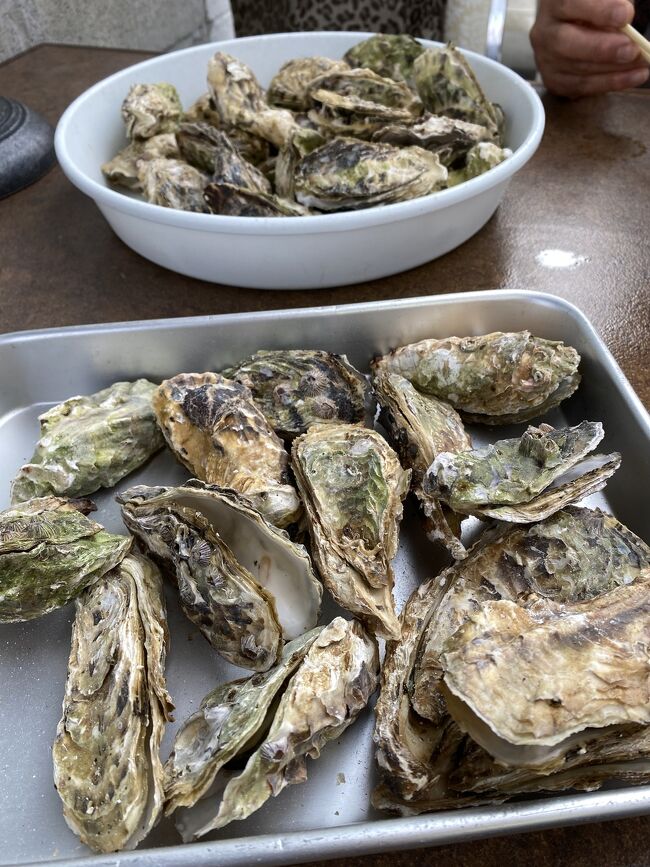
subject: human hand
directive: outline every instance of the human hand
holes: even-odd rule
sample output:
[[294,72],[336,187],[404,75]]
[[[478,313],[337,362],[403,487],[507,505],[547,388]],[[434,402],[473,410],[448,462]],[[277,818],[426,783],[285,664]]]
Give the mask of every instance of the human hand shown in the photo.
[[647,80],[650,70],[629,38],[618,31],[634,18],[634,8],[630,0],[539,0],[537,17],[530,36],[538,69],[547,88],[554,93],[572,98],[639,86]]

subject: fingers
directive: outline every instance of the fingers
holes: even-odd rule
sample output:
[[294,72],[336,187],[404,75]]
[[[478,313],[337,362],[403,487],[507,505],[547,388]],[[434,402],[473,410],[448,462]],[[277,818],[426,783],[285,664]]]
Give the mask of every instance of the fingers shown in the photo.
[[645,83],[650,75],[650,71],[646,66],[629,71],[614,73],[594,73],[587,75],[580,75],[558,72],[553,72],[543,79],[548,90],[558,95],[572,98],[576,98],[637,87]]
[[630,63],[640,54],[636,45],[624,34],[592,29],[573,23],[555,22],[549,26],[547,40],[553,52],[557,57],[577,61],[585,61],[593,63]]
[[595,28],[612,28],[619,29],[626,24],[631,23],[634,17],[634,5],[628,0],[541,0],[539,6],[540,12],[546,12],[552,18],[562,21],[580,21],[586,23]]

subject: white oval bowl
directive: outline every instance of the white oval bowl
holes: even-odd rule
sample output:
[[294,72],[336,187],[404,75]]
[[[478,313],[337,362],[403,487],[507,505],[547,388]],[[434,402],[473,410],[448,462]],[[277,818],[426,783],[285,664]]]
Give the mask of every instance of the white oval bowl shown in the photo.
[[[159,207],[108,186],[99,168],[127,143],[119,109],[131,84],[166,81],[175,85],[185,108],[206,90],[207,61],[216,51],[223,50],[248,63],[265,87],[282,64],[293,57],[316,55],[338,58],[368,34],[349,32],[311,32],[259,36],[202,45],[155,57],[114,74],[85,91],[65,110],[56,129],[55,148],[61,167],[72,183],[93,199],[117,235],[133,250],[158,264],[185,275],[222,284],[261,289],[296,289],[333,287],[388,276],[422,264],[448,252],[475,234],[495,212],[513,175],[534,155],[545,129],[542,103],[532,87],[509,69],[474,52],[465,52],[489,98],[502,106],[507,117],[506,142],[514,154],[494,169],[454,188],[404,202],[356,211],[304,217],[252,218],[193,213]],[[423,45],[436,46],[440,44],[423,40]]]

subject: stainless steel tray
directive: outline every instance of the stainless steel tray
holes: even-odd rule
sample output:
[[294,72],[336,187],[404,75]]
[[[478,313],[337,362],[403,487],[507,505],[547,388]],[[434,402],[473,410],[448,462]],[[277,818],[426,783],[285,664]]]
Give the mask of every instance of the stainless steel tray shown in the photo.
[[[638,534],[650,540],[650,514],[646,508],[650,443],[650,418],[585,316],[560,298],[536,293],[499,291],[287,311],[138,322],[25,332],[0,336],[0,508],[7,507],[10,478],[31,453],[37,434],[37,416],[46,406],[75,394],[93,392],[117,380],[145,376],[155,381],[181,371],[219,369],[260,348],[314,347],[344,353],[363,370],[372,354],[424,337],[524,329],[573,344],[582,355],[583,382],[578,392],[549,421],[576,423],[585,418],[603,421],[607,433],[604,448],[622,452],[623,464],[602,495],[589,501],[609,509]],[[138,852],[94,857],[67,828],[52,780],[50,749],[59,717],[65,678],[73,606],[33,622],[0,627],[0,864],[63,862],[79,865],[218,865],[282,864],[444,843],[490,835],[639,814],[650,810],[650,786],[543,798],[508,805],[438,813],[409,819],[385,818],[368,806],[375,779],[370,710],[336,743],[330,744],[318,761],[308,763],[309,782],[288,789],[247,820],[218,832],[210,841],[182,846],[170,821],[162,821]],[[168,666],[168,682],[180,723],[214,684],[242,673],[220,660],[180,612],[172,595],[168,599],[172,645]],[[400,607],[412,589],[444,563],[440,553],[425,541],[412,512],[406,519],[395,567],[397,600]],[[122,484],[179,482],[187,473],[163,453]],[[124,531],[110,494],[97,495],[98,520],[114,531]],[[166,757],[177,724],[169,726],[162,748]]]

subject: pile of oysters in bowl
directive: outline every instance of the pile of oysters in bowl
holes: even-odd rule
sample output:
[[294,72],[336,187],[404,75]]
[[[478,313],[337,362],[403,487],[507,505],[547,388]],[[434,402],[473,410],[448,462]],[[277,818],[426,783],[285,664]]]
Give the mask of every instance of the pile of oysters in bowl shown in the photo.
[[[164,815],[171,816],[186,843],[248,816],[289,786],[307,779],[308,763],[355,722],[376,692],[374,740],[380,781],[371,796],[374,807],[402,815],[496,802],[531,792],[598,788],[606,781],[649,782],[650,547],[611,515],[579,502],[602,489],[621,464],[620,454],[596,452],[605,432],[597,420],[555,428],[541,418],[580,388],[579,355],[574,348],[524,331],[422,340],[369,360],[367,375],[343,356],[317,349],[260,351],[223,371],[181,372],[157,384],[144,379],[115,383],[94,394],[73,397],[43,413],[34,454],[13,478],[10,507],[0,514],[0,623],[32,620],[74,601],[75,615],[62,713],[53,745],[54,780],[69,827],[96,852],[135,848]],[[175,709],[164,679],[169,634],[162,582],[168,582],[182,611],[216,652],[243,671],[235,681],[212,683],[199,708],[181,723],[168,758],[161,758],[161,739]],[[416,504],[423,544],[446,549],[448,566],[419,585],[399,612],[392,589],[406,496]],[[188,474],[180,484],[120,484],[161,449],[168,449]],[[93,519],[91,494],[119,485],[115,495],[127,534],[109,533]],[[325,619],[320,611],[328,595],[342,613]],[[479,526],[472,545],[460,526],[468,519]],[[521,425],[516,436],[498,437],[499,425]],[[488,446],[472,442],[480,430],[491,432]]]

